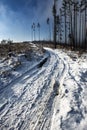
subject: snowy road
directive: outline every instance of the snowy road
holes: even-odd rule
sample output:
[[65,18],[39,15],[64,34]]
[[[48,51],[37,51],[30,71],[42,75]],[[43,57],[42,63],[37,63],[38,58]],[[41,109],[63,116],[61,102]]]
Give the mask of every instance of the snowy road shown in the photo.
[[[46,62],[44,63],[42,67],[41,66],[35,67],[22,75],[22,76],[15,80],[11,83],[5,88],[1,91],[0,92],[0,104],[1,102],[0,111],[0,129],[3,130],[61,130],[71,130],[69,125],[71,125],[69,121],[69,120],[73,122],[74,118],[77,118],[71,113],[76,113],[75,108],[76,106],[78,110],[76,114],[78,115],[77,124],[83,118],[82,115],[84,116],[84,114],[82,114],[82,110],[87,109],[87,108],[80,108],[81,105],[85,105],[83,106],[86,107],[86,104],[81,104],[83,103],[81,97],[77,94],[82,92],[82,88],[80,83],[82,83],[83,87],[87,85],[87,82],[83,83],[83,81],[79,83],[79,77],[81,77],[79,73],[79,67],[78,70],[76,69],[78,72],[78,76],[76,76],[76,71],[74,71],[75,64],[73,63],[78,63],[69,59],[71,58],[66,54],[64,52],[62,55],[62,51],[54,51],[50,49],[47,49],[49,55]],[[67,119],[68,121],[68,128],[66,125]],[[63,111],[64,107],[66,108],[65,112]],[[78,121],[79,117],[81,119]],[[73,96],[73,100],[72,102],[72,98]],[[71,88],[70,86],[71,83]]]
[[[36,129],[40,129],[45,128],[43,129],[49,128],[49,130],[51,125],[52,107],[53,101],[55,97],[55,93],[53,88],[55,81],[55,79],[59,76],[60,77],[64,70],[64,63],[63,65],[61,59],[60,61],[57,55],[51,51],[49,51],[49,57],[46,63],[40,68],[36,68],[23,75],[17,80],[4,89],[3,93],[0,94],[0,101],[4,102],[0,112],[1,128],[2,129],[27,129],[31,130]],[[60,68],[60,72],[59,70]]]

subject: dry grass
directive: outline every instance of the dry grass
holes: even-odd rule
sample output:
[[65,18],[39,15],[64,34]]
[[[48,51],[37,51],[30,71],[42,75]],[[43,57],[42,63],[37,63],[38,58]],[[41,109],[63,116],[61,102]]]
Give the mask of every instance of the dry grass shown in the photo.
[[[80,48],[76,49],[68,45],[66,47],[64,44],[60,45],[62,44],[57,44],[56,47],[56,49],[63,49],[65,52],[70,51],[74,51],[72,52],[78,55],[78,57],[82,57],[81,56],[83,53],[87,53],[87,50],[85,49]],[[36,44],[40,45],[38,46],[53,48],[51,49],[55,49],[55,44],[52,42],[44,41],[40,41],[42,42],[36,42]]]
[[[39,49],[39,52],[44,53],[44,51],[43,47],[48,47],[54,49],[54,43],[53,42],[41,41],[39,42],[34,42],[37,47],[38,45],[38,48],[33,48],[31,44],[27,43],[15,43],[9,44],[3,45],[5,44],[0,44],[0,57],[6,57],[10,51],[16,54],[23,53],[27,51],[31,51],[29,52],[34,51],[38,51]],[[66,47],[63,45],[57,45],[57,47],[55,48],[60,49],[64,49],[66,51],[70,50],[71,51],[75,51],[75,53],[78,53],[79,58],[85,51],[87,53],[87,51],[82,50],[84,49],[81,49],[75,50],[69,46],[66,46]]]
[[28,51],[32,52],[33,51],[38,51],[38,50],[42,52],[40,53],[44,52],[44,50],[39,48],[36,48],[32,47],[32,45],[28,43],[14,43],[10,44],[4,44],[6,45],[0,44],[0,57],[4,57],[8,56],[8,53],[11,52],[15,53],[16,54],[23,53]]

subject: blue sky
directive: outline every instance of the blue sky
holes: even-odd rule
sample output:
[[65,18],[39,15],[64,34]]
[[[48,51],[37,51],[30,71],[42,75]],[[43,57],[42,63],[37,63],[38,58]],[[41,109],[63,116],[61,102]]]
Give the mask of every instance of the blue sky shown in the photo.
[[[3,39],[9,39],[9,38],[14,41],[24,41],[31,40],[31,26],[34,21],[37,25],[38,21],[41,25],[41,39],[47,39],[48,35],[48,30],[46,22],[47,17],[50,17],[48,18],[52,19],[52,10],[53,0],[0,0],[0,42]],[[36,39],[38,35],[36,31]],[[51,19],[51,21],[51,26],[53,23]]]

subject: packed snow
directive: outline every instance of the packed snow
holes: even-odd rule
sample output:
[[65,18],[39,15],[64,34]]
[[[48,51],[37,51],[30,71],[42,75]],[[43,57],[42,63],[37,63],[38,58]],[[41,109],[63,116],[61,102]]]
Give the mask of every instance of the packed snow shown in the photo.
[[[0,61],[0,129],[3,130],[86,130],[87,128],[87,54],[85,53],[80,56],[75,52],[67,51],[63,49],[58,49],[54,50],[49,48],[45,48],[45,51],[42,55],[38,52],[35,56],[35,53],[32,53],[32,55],[27,52],[27,56],[26,58],[25,54],[13,55],[11,57],[2,59]],[[31,58],[27,57],[31,55]],[[35,44],[34,47],[36,47]]]

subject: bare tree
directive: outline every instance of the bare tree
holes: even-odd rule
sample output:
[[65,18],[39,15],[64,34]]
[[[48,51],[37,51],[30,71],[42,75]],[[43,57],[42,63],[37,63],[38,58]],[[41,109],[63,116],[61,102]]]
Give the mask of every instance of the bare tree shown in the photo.
[[56,18],[56,41],[59,42],[59,22],[58,24],[59,20],[59,15],[57,15]]
[[[62,29],[61,22],[62,24],[61,18],[63,18],[64,33],[63,37],[64,35],[65,41],[65,46],[68,42],[68,38],[70,39],[69,46],[70,44],[72,48],[76,48],[81,47],[87,48],[87,0],[62,0],[62,8],[59,10],[62,10],[58,16],[57,12],[56,3],[57,0],[54,0],[53,10],[54,22],[54,39],[55,47],[56,49],[56,44],[57,36],[59,37],[60,41],[60,43],[62,38],[61,38],[63,30]],[[58,21],[58,17],[59,15],[59,19]]]
[[37,24],[37,25],[39,37],[39,42],[40,40],[40,23]]
[[65,46],[67,42],[67,27],[66,29],[67,25],[66,26],[67,22],[66,19],[67,21],[67,11],[66,13],[67,9],[67,4],[66,0],[63,0],[62,6],[63,5],[62,7],[64,11],[65,23]]
[[81,31],[82,32],[81,28],[82,20],[81,21],[82,13],[81,13],[82,1],[79,6],[79,21],[80,19],[79,26],[79,47],[81,47],[81,33],[82,35]]
[[[87,0],[81,0],[81,12],[83,13],[84,11],[84,17],[85,15],[84,20],[84,27],[83,31],[85,32],[83,32],[85,35],[85,40],[82,42],[86,41],[85,42],[83,46],[83,48],[87,48],[87,23],[86,25],[87,21]],[[83,15],[82,14],[82,16],[83,16]]]
[[47,18],[47,23],[49,27],[49,39],[51,42],[51,29],[50,24],[50,20],[51,19]]
[[56,17],[57,13],[56,4],[57,0],[54,0],[53,11],[54,23],[54,33],[53,40],[54,38],[55,47],[56,49],[56,31],[57,33],[56,26]]
[[60,44],[62,40],[62,38],[63,34],[62,36],[63,31],[63,27],[62,14],[62,9],[60,7],[60,12],[59,21],[60,29],[59,27],[60,33]]
[[32,27],[32,32],[33,30],[32,35],[32,39],[35,40],[35,23],[33,23],[31,27]]
[[33,25],[31,25],[31,38],[33,42]]
[[78,45],[77,44],[77,37],[78,39],[77,31],[77,27],[78,29],[77,24],[78,18],[79,4],[78,0],[63,0],[63,4],[62,5],[64,6],[62,6],[64,14],[63,13],[64,17],[65,21],[64,19],[65,23],[65,45],[67,42],[67,33],[69,33],[68,37],[69,35],[69,38],[73,39],[72,40],[72,44],[73,42],[72,47],[73,45],[76,49]]
[[58,42],[59,44],[60,40],[60,19],[58,14],[56,17],[56,32],[57,30],[56,34]]

